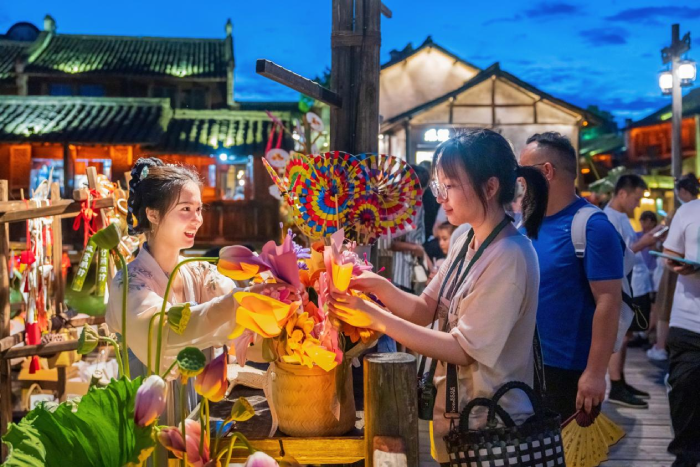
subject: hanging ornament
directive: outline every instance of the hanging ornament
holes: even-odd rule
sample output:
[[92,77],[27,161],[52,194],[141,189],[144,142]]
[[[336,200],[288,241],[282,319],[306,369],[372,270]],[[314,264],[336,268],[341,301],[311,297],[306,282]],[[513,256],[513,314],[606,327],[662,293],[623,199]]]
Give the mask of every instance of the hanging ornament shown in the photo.
[[290,156],[286,150],[279,148],[274,148],[267,151],[265,158],[270,164],[273,168],[284,168],[289,160]]
[[323,121],[318,115],[312,112],[307,112],[305,116],[307,122],[312,130],[318,132],[322,132],[325,128]]

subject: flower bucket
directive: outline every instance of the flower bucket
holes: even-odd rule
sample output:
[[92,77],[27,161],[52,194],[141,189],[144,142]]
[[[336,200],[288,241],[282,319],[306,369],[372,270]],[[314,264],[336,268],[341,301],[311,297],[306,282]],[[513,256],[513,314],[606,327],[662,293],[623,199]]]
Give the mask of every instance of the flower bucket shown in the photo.
[[[356,417],[351,366],[345,362],[344,395],[342,402],[338,400],[336,388],[336,374],[340,366],[328,372],[317,366],[310,368],[300,365],[274,361],[271,365],[271,380],[273,405],[279,420],[279,429],[288,436],[311,437],[341,436],[354,428]],[[334,415],[339,410],[339,419]]]

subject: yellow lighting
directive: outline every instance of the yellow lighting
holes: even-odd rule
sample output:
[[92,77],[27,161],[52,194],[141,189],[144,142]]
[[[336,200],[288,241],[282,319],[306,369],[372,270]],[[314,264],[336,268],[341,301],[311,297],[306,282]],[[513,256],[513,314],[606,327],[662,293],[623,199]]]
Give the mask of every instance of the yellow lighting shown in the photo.
[[647,190],[644,193],[644,197],[647,198],[649,198],[651,196],[651,192]]
[[581,171],[582,174],[587,174],[591,172],[591,169],[586,167],[587,168],[582,168]]
[[589,125],[589,122],[585,120],[584,120],[582,124],[585,127]]

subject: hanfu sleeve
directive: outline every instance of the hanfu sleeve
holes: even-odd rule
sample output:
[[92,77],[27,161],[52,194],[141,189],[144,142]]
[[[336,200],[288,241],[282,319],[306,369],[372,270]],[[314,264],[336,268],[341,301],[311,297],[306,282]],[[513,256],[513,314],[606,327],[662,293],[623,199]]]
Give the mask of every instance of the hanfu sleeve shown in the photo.
[[[221,294],[209,300],[191,307],[191,315],[186,328],[182,335],[178,335],[166,325],[163,330],[163,355],[160,371],[164,370],[175,358],[178,352],[185,347],[192,346],[202,349],[230,344],[228,337],[234,329],[237,304],[233,297],[234,293],[244,289],[234,289],[232,285],[227,287],[228,292]],[[129,292],[127,296],[127,342],[129,347],[141,362],[146,363],[148,354],[148,328],[151,317],[160,312],[164,299],[153,290],[149,281],[129,272]],[[113,279],[106,319],[107,323],[113,331],[121,332],[122,328],[121,310],[122,306],[122,288],[121,271]],[[157,339],[157,325],[154,330],[151,340],[152,348],[152,358],[154,362]],[[166,312],[171,306],[168,302]]]

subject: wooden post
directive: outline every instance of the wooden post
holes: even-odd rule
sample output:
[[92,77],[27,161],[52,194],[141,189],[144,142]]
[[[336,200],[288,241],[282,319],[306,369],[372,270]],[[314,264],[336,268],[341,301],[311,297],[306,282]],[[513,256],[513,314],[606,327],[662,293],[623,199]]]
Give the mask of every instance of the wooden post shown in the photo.
[[339,96],[343,107],[331,107],[330,142],[330,150],[339,150],[351,153],[376,152],[378,148],[379,114],[379,91],[380,20],[381,0],[333,0],[331,44],[332,49],[331,90]]
[[63,145],[64,176],[64,197],[69,198],[73,192],[74,188],[75,166],[75,161],[71,152],[69,143],[65,142]]
[[[5,223],[0,223],[0,339],[10,336],[10,318],[11,314],[10,301],[10,288],[8,264],[10,252],[9,245],[9,236],[8,225]],[[8,425],[12,418],[11,387],[11,375],[10,360],[0,359],[0,433],[6,433]],[[6,180],[0,180],[0,202],[9,200],[9,182]],[[7,449],[3,442],[2,447],[2,460],[4,460],[7,454]]]
[[404,353],[380,353],[368,355],[364,358],[365,438],[365,466],[373,467],[374,441],[376,436],[401,438],[406,449],[407,467],[415,467],[419,465],[417,396],[416,377],[416,359],[412,355]]
[[[54,276],[54,290],[55,310],[56,314],[62,313],[64,304],[64,289],[62,269],[63,242],[62,239],[62,221],[60,216],[54,216],[52,224],[53,239],[52,252],[52,260]],[[50,197],[52,203],[60,200],[60,185],[55,182],[51,184]]]

